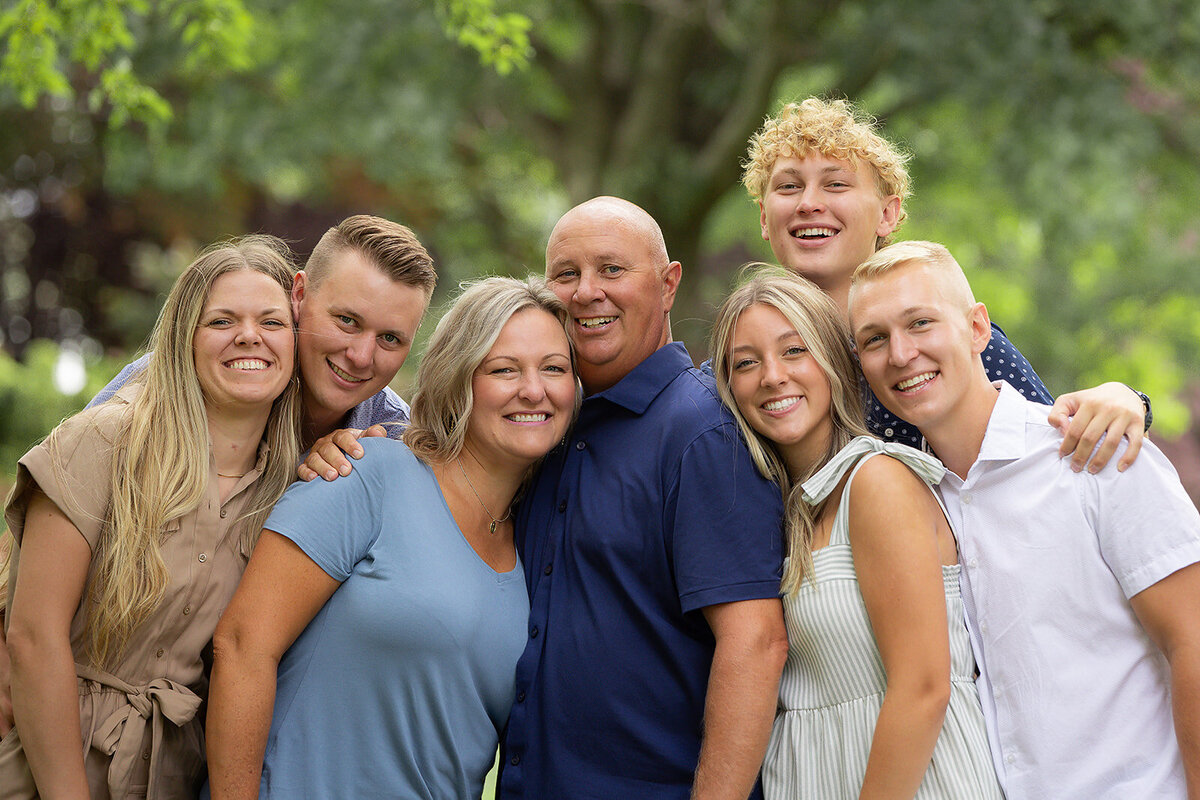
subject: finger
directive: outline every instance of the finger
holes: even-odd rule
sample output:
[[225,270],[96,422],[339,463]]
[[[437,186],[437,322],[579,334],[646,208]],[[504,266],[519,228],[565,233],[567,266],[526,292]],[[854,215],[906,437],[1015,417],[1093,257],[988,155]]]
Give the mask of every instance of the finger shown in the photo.
[[[1076,472],[1082,471],[1088,462],[1100,439],[1107,429],[1104,424],[1092,417],[1078,434],[1078,440],[1072,455],[1071,469]],[[1071,427],[1076,429],[1076,422],[1080,419],[1077,415]]]
[[[327,480],[333,480],[339,475],[344,476],[349,475],[352,470],[352,466],[343,449],[332,441],[326,440],[316,444],[307,459],[308,463],[324,475]],[[318,459],[320,460],[320,465],[313,463]]]
[[1122,436],[1123,428],[1114,423],[1106,431],[1104,439],[1087,464],[1088,471],[1092,474],[1097,474],[1106,466],[1119,446]]
[[308,482],[317,477],[317,473],[310,468],[305,463],[301,463],[297,470],[298,477],[301,481]]
[[[332,446],[338,448],[339,454],[343,452],[355,459],[361,458],[364,451],[357,438],[364,432],[351,429],[346,429],[335,432],[332,436]],[[332,452],[322,446],[322,453]],[[327,458],[331,464],[337,464],[337,462]]]
[[1060,446],[1059,453],[1060,457],[1065,457],[1076,452],[1079,445],[1080,438],[1085,430],[1088,420],[1084,417],[1078,415],[1070,418],[1066,425],[1060,429],[1063,433],[1063,441]]
[[365,437],[387,437],[388,431],[384,425],[380,424],[376,424],[363,431],[361,435]]
[[1137,458],[1145,438],[1144,423],[1141,423],[1130,426],[1126,431],[1126,437],[1128,440],[1128,446],[1118,462],[1117,467],[1119,472],[1125,471]]

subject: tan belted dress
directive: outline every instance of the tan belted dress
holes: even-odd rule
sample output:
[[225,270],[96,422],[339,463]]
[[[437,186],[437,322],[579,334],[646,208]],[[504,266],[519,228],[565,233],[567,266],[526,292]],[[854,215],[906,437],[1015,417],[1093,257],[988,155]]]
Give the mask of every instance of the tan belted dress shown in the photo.
[[[224,504],[220,503],[215,465],[210,462],[209,487],[199,509],[167,524],[160,550],[171,577],[164,600],[148,620],[136,629],[120,661],[104,671],[87,665],[83,655],[86,596],[71,623],[71,642],[76,661],[85,764],[92,798],[148,797],[163,800],[196,797],[205,774],[203,721],[197,713],[207,692],[207,676],[202,656],[248,560],[238,544],[237,517],[265,463],[266,445],[260,447],[256,468],[240,479]],[[103,531],[103,520],[111,492],[110,470],[113,439],[137,387],[120,392],[113,402],[82,412],[62,423],[46,441],[34,447],[20,459],[17,481],[5,509],[5,519],[17,542],[10,575],[19,570],[19,548],[30,491],[36,485],[66,514],[94,551]],[[37,797],[20,740],[19,725],[0,741],[0,800]]]

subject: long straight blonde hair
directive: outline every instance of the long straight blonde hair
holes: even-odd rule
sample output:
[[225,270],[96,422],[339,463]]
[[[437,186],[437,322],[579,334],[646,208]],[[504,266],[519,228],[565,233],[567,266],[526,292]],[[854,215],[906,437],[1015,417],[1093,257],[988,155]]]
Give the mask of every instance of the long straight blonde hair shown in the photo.
[[[207,492],[210,463],[210,442],[203,396],[194,361],[192,338],[214,281],[226,272],[256,270],[277,282],[288,297],[294,272],[290,251],[280,239],[257,234],[211,246],[189,265],[173,286],[151,335],[152,358],[144,371],[133,380],[142,384],[116,435],[111,471],[112,497],[93,558],[93,569],[84,595],[87,602],[85,654],[96,667],[103,667],[121,656],[134,630],[159,606],[171,580],[160,552],[164,525],[197,509]],[[269,512],[293,478],[299,446],[299,379],[295,370],[286,388],[273,403],[263,437],[269,449],[263,474],[257,479],[238,522],[241,548],[251,549]]]
[[[833,300],[811,282],[782,268],[753,264],[747,278],[722,304],[711,332],[710,355],[720,398],[734,415],[759,472],[780,486],[785,504],[785,532],[790,559],[780,586],[786,595],[797,591],[812,568],[811,548],[815,526],[830,499],[812,507],[803,500],[802,484],[855,437],[868,434],[863,419],[863,388],[851,345],[849,328]],[[799,474],[790,474],[774,443],[753,429],[737,405],[729,386],[734,330],[742,313],[758,304],[778,310],[802,338],[807,349],[830,382],[832,433],[825,454]]]

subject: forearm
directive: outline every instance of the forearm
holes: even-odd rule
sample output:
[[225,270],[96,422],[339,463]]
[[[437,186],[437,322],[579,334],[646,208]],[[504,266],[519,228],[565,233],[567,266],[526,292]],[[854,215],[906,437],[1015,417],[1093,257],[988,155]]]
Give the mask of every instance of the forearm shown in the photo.
[[272,659],[216,650],[207,721],[207,752],[212,800],[257,798],[260,786],[263,757],[270,727],[276,690],[277,663]]
[[1200,646],[1179,647],[1171,653],[1171,690],[1175,730],[1185,769],[1189,800],[1200,800]]
[[745,800],[753,789],[763,761],[777,705],[779,680],[788,649],[785,638],[746,643],[738,641],[718,642],[712,665],[705,705],[704,736],[692,794],[695,800],[718,798]]
[[939,685],[931,683],[923,686],[897,686],[890,681],[877,721],[859,800],[911,800],[915,795],[928,768],[934,748],[942,727],[949,698],[949,684]]
[[20,727],[21,744],[42,798],[89,798],[89,791],[84,766],[77,683],[69,640],[49,641],[39,637],[27,637],[17,634],[9,644],[12,661],[12,695],[15,720]]

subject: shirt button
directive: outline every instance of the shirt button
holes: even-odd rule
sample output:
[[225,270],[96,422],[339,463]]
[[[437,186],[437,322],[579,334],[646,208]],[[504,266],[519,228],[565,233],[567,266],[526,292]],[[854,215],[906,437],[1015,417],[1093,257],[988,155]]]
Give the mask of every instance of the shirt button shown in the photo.
[[520,755],[513,755],[510,760],[511,765],[515,766],[519,765],[520,761]]
[[575,446],[576,450],[581,451],[585,449],[586,445],[584,441],[577,441]]
[[559,503],[558,508],[558,513],[564,513],[567,507],[567,502],[564,500]]
[[160,648],[160,649],[157,650],[156,655],[157,658],[162,658],[164,654],[164,650]]
[[537,626],[533,626],[530,631],[530,638],[536,638],[539,634],[539,630]]
[[191,610],[190,605],[189,606],[185,606],[182,613],[185,615],[189,615]]
[[989,632],[989,627],[987,623],[982,623],[980,627],[981,632],[985,634]]
[[970,505],[972,501],[972,495],[969,493],[963,493],[961,496],[961,502],[965,505]]
[[223,519],[227,517],[227,510],[223,508],[220,512],[220,517]]
[[547,574],[547,576],[551,574],[553,569],[552,564],[547,564],[543,571],[546,576]]
[[526,696],[526,692],[522,691],[517,694],[516,699],[518,703],[523,703]]
[[973,569],[978,567],[978,560],[975,558],[971,558],[968,563],[968,566]]
[[206,562],[207,558],[206,554],[202,553],[198,555],[198,561],[202,563]]
[[1014,754],[1008,753],[1005,757],[1006,763],[1011,764],[1015,763],[1016,758]]

